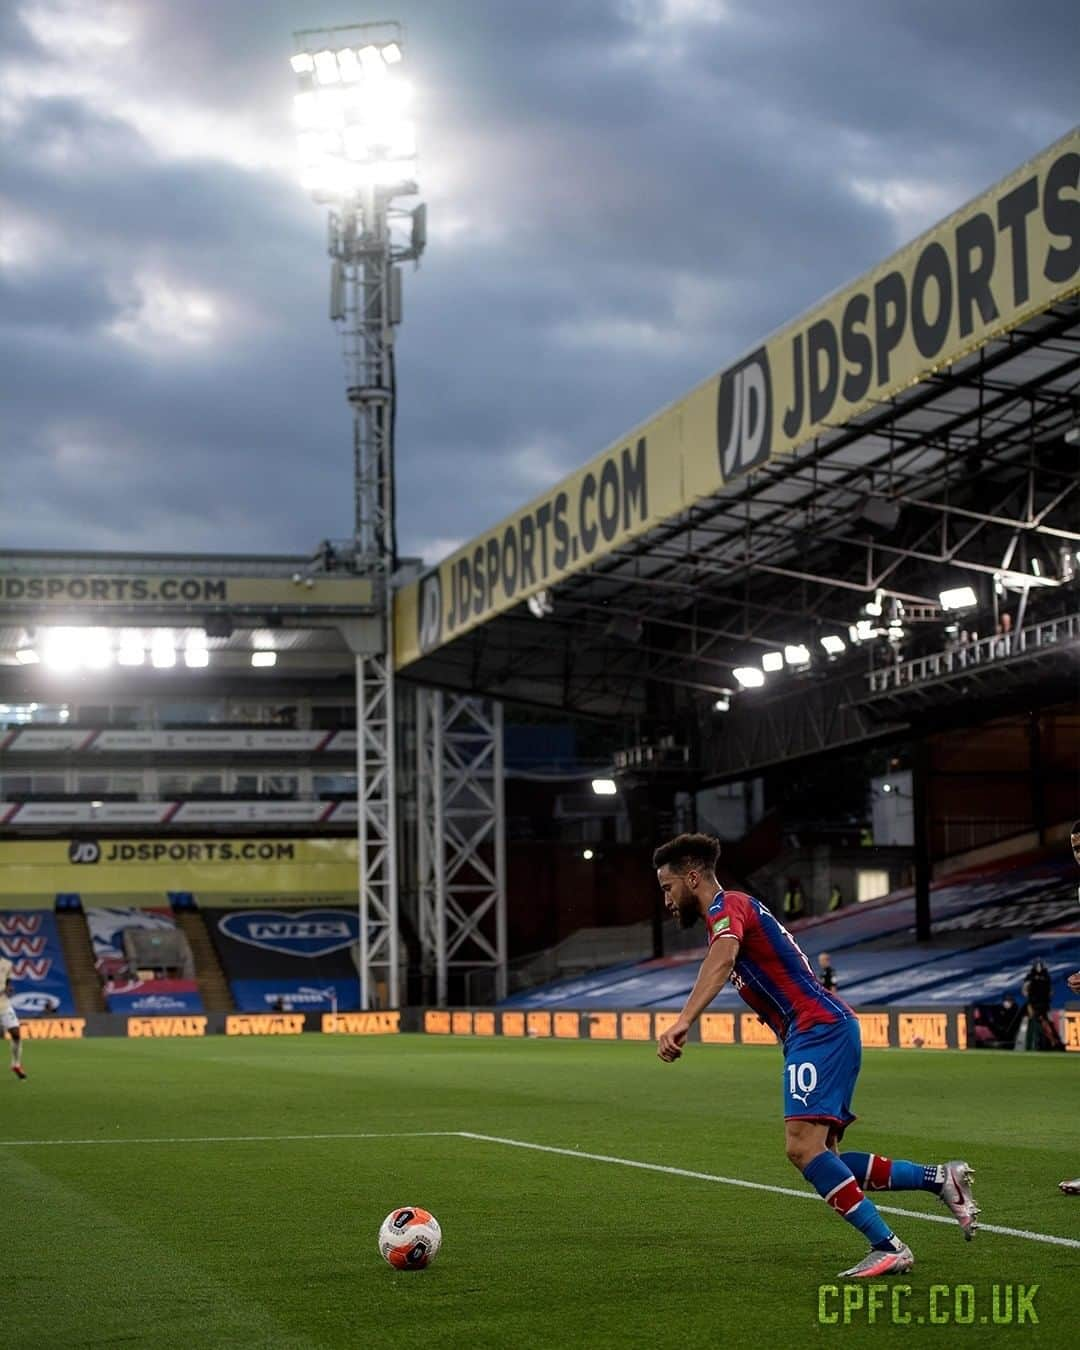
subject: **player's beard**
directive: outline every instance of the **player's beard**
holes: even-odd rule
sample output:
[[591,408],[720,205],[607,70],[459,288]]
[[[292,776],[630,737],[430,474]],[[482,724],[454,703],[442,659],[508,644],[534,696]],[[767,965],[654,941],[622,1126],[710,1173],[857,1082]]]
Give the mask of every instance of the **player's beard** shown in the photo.
[[689,893],[676,902],[676,923],[679,928],[685,930],[692,928],[698,921],[700,917],[700,912],[696,897]]

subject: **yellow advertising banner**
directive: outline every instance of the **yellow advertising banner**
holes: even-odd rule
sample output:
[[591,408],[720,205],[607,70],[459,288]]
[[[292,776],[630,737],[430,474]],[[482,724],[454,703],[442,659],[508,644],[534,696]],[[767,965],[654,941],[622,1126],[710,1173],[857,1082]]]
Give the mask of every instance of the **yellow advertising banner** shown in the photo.
[[173,607],[279,609],[341,608],[351,610],[370,607],[375,601],[372,581],[351,576],[278,578],[141,573],[54,573],[21,568],[17,571],[0,572],[0,608],[77,610],[145,608],[166,609]]
[[762,345],[617,442],[521,511],[463,547],[398,593],[395,603],[395,660],[399,669],[592,563],[778,455],[790,453],[924,379],[1080,289],[1080,127],[877,267],[765,341]]
[[58,893],[76,893],[86,896],[155,896],[163,900],[167,891],[190,891],[205,900],[209,893],[229,904],[231,895],[247,898],[258,894],[262,904],[279,896],[302,899],[357,891],[357,841],[352,838],[239,838],[159,839],[92,839],[0,842],[0,908],[52,907]]

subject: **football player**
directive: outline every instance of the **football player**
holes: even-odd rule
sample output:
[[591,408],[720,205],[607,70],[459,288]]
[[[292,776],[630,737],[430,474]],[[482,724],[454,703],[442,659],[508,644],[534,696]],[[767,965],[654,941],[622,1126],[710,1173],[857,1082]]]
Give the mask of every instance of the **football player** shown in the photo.
[[855,1117],[850,1107],[862,1057],[858,1018],[843,1000],[823,986],[790,933],[761,902],[743,892],[722,890],[716,878],[719,843],[708,835],[685,833],[658,848],[652,858],[667,909],[684,929],[704,918],[709,946],[694,986],[676,1022],[658,1038],[658,1057],[671,1064],[682,1055],[689,1030],[729,980],[750,1008],[775,1032],[784,1050],[783,1084],[786,1156],[831,1208],[869,1240],[870,1252],[840,1278],[874,1278],[913,1269],[912,1250],[895,1235],[865,1191],[925,1190],[937,1196],[956,1218],[967,1240],[974,1236],[978,1211],[971,1191],[972,1171],[966,1161],[920,1164],[857,1151],[838,1152],[838,1144]]
[[0,1028],[10,1036],[11,1046],[11,1071],[20,1080],[25,1080],[27,1075],[22,1065],[22,1046],[20,1024],[10,998],[12,991],[11,976],[14,964],[6,957],[0,954]]
[[[1070,836],[1070,845],[1075,861],[1080,865],[1080,821],[1076,821],[1072,826]],[[1059,1183],[1059,1189],[1066,1195],[1080,1195],[1080,1176],[1071,1180],[1065,1180]],[[1067,978],[1067,985],[1071,992],[1080,996],[1080,970]]]

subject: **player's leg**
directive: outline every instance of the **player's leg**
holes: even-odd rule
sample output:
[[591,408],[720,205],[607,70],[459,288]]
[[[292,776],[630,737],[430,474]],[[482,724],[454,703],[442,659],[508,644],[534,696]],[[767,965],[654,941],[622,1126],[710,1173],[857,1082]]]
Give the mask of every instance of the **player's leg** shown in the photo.
[[979,1210],[975,1202],[972,1189],[973,1171],[967,1162],[959,1160],[936,1164],[924,1164],[901,1160],[892,1160],[882,1155],[845,1150],[840,1156],[866,1191],[892,1190],[897,1191],[926,1191],[938,1197],[956,1218],[967,1240],[974,1238]]
[[25,1079],[27,1075],[22,1066],[22,1051],[21,1032],[18,1019],[13,1010],[9,1008],[0,1017],[3,1028],[9,1035],[11,1047],[11,1070],[20,1080]]
[[850,1020],[791,1037],[785,1047],[784,1082],[785,1108],[785,1144],[788,1158],[832,1209],[866,1238],[872,1248],[868,1257],[843,1275],[854,1277],[871,1277],[910,1270],[914,1259],[864,1192],[851,1169],[834,1150],[835,1143],[854,1117],[850,1105],[860,1060],[858,1024]]

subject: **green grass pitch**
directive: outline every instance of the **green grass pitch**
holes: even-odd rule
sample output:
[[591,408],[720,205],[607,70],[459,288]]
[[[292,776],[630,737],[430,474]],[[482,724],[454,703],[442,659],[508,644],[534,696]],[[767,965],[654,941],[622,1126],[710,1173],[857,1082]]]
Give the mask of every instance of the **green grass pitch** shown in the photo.
[[[460,1137],[407,1137],[410,1131],[466,1131],[806,1190],[782,1154],[780,1053],[768,1048],[691,1046],[681,1063],[662,1065],[649,1044],[307,1037],[285,1040],[29,1042],[25,1052],[30,1081],[0,1080],[0,1188],[4,1225],[2,1336],[5,1347],[296,1347],[610,1347],[943,1345],[957,1341],[1059,1347],[1074,1341],[1080,1249],[984,1231],[969,1245],[955,1226],[891,1217],[917,1256],[906,1325],[892,1325],[888,1292],[872,1326],[867,1309],[852,1309],[850,1324],[819,1324],[820,1288],[863,1254],[862,1239],[819,1201]],[[1067,1056],[870,1051],[865,1058],[849,1145],[922,1161],[968,1158],[986,1223],[1080,1240],[1080,1200],[1060,1196],[1057,1181],[1080,1173],[1079,1065]],[[426,1206],[442,1221],[445,1240],[439,1260],[425,1273],[396,1273],[377,1255],[376,1234],[384,1214],[402,1203]],[[988,1326],[993,1284],[1036,1285],[1036,1325]],[[955,1286],[973,1286],[974,1325],[918,1325],[935,1284],[950,1286],[936,1313],[955,1312]],[[883,1203],[944,1216],[931,1195],[892,1194]],[[313,1138],[367,1132],[398,1138]]]

